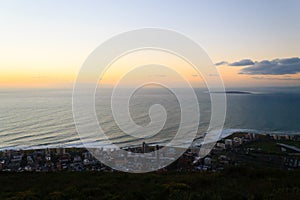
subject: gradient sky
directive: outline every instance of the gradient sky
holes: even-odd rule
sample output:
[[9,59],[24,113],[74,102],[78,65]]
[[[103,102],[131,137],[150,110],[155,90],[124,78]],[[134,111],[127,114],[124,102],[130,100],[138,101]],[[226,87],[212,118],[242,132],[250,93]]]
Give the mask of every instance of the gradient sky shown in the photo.
[[[19,87],[67,87],[72,86],[81,65],[90,53],[99,45],[112,36],[122,32],[140,28],[151,27],[165,28],[177,31],[186,35],[201,45],[207,52],[214,63],[224,61],[231,63],[244,59],[248,59],[259,62],[265,60],[269,60],[300,57],[300,0],[255,0],[243,1],[239,0],[175,1],[161,1],[155,0],[147,1],[133,0],[95,1],[87,0],[83,1],[71,0],[17,0],[1,0],[0,8],[0,87],[4,88]],[[251,86],[300,86],[300,75],[297,70],[293,73],[283,74],[240,74],[243,67],[223,65],[218,67],[227,87]],[[293,68],[300,69],[300,65],[296,64]]]

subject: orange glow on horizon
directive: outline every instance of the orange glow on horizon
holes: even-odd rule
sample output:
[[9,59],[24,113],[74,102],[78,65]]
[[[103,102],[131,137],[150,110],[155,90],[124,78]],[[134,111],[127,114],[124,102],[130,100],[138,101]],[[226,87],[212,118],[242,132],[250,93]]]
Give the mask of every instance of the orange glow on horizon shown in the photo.
[[[27,69],[20,66],[18,71],[14,67],[2,70],[0,76],[0,88],[59,88],[72,87],[76,79],[78,70],[71,71],[70,68],[60,69],[51,68],[51,71],[47,68],[34,68],[34,67]],[[159,63],[166,66],[171,66],[178,71],[178,73],[184,77],[196,87],[205,87],[202,79],[190,65],[183,60],[173,55],[167,53],[157,54],[150,52],[145,53],[137,52],[130,55],[124,56],[117,61],[107,70],[99,84],[105,87],[110,87],[116,84],[126,72],[128,70],[136,66],[140,66],[146,63]],[[219,66],[217,68],[222,77],[224,83],[226,87],[252,87],[270,85],[282,85],[291,86],[299,84],[300,74],[286,75],[251,75],[239,74],[241,67]],[[169,78],[168,80],[175,84],[179,81],[174,77],[168,77],[164,76],[169,72],[163,72],[166,74],[161,74],[158,70],[156,80]],[[126,84],[135,84],[136,81],[145,77],[146,73],[132,75],[131,78]]]

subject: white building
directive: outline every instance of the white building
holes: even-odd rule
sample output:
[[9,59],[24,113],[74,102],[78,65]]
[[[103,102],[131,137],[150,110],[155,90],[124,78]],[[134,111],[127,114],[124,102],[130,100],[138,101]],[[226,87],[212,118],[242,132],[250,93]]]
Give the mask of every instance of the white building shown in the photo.
[[233,143],[232,139],[225,139],[225,144],[226,146],[230,146],[231,147]]
[[205,159],[204,157],[204,165],[209,166],[211,165],[211,158],[210,157],[206,157]]

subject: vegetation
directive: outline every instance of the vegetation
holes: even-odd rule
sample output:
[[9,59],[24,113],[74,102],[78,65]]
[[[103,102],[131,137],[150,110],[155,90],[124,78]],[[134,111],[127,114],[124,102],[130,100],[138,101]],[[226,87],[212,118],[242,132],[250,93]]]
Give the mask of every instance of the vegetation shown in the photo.
[[178,199],[183,200],[220,199],[299,199],[300,195],[300,175],[299,171],[287,171],[271,169],[259,169],[239,167],[235,167],[226,169],[220,173],[198,172],[191,173],[161,172],[142,174],[83,172],[66,172],[44,173],[0,173],[0,199],[20,200],[23,199],[33,200],[38,199],[54,200],[67,199],[95,199],[124,200],[128,199],[133,200],[170,199],[174,200]]
[[268,140],[270,141],[257,141],[253,142],[243,145],[244,148],[253,148],[257,150],[257,149],[261,149],[261,151],[269,153],[275,153],[282,154],[280,147],[278,146],[276,141]]
[[[261,149],[261,151],[268,153],[285,154],[281,151],[281,147],[276,143],[280,143],[297,147],[298,148],[300,148],[300,142],[298,141],[283,141],[265,140],[260,140],[262,141],[257,141],[253,142],[243,145],[244,148],[253,148],[257,150],[257,149]],[[288,149],[287,151],[289,152]]]

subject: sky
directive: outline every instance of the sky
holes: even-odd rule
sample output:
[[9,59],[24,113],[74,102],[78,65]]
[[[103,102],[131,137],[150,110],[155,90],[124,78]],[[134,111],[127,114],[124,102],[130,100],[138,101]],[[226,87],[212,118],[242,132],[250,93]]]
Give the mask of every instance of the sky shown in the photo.
[[[78,72],[84,61],[93,50],[102,43],[113,36],[123,32],[141,28],[152,27],[174,30],[187,36],[203,47],[212,61],[216,64],[226,86],[231,87],[296,86],[300,86],[300,11],[300,0],[253,0],[249,1],[233,0],[205,0],[175,1],[167,0],[163,1],[153,0],[144,1],[134,0],[95,1],[89,0],[84,1],[74,0],[25,0],[0,0],[0,88],[54,87],[72,87]],[[108,77],[105,84],[113,84],[113,78]],[[191,71],[190,79],[196,78]],[[115,77],[115,73],[109,76]]]

